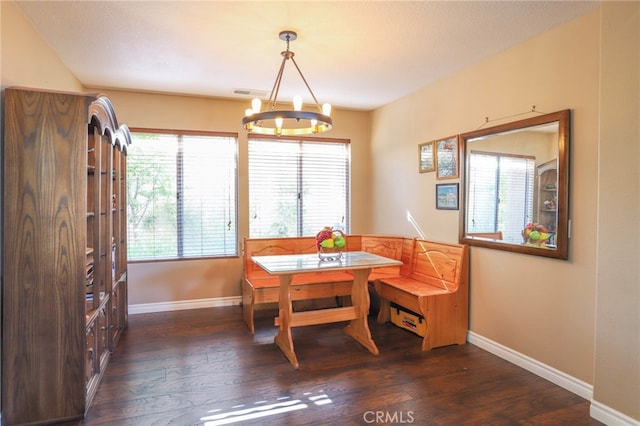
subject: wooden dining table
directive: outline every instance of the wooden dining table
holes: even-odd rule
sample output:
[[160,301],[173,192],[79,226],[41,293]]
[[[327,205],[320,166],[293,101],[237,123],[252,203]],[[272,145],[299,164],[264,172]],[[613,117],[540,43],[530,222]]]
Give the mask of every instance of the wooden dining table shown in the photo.
[[[370,303],[368,288],[368,278],[372,268],[395,266],[403,263],[399,261],[363,251],[342,252],[341,258],[337,260],[320,260],[317,254],[272,255],[251,257],[252,261],[262,268],[271,275],[278,276],[280,280],[279,313],[275,321],[279,329],[274,341],[295,368],[300,370],[300,365],[294,350],[291,329],[297,327],[345,321],[350,321],[346,327],[345,332],[375,355],[380,353],[372,338],[367,321]],[[352,271],[353,281],[351,296],[352,306],[297,312],[293,312],[291,294],[291,285],[294,275],[298,274],[330,272],[328,271]]]

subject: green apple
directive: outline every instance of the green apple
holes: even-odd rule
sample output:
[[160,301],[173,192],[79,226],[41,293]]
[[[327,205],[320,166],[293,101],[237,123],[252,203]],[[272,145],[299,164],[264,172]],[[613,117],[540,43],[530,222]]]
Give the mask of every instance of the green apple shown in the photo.
[[321,247],[326,248],[333,248],[334,246],[334,240],[330,238],[328,239],[326,239],[321,242]]

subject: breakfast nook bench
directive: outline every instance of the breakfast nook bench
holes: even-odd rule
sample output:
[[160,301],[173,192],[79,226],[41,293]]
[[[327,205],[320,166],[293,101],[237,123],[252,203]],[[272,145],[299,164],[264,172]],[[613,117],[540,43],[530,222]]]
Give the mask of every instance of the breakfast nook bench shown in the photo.
[[374,284],[381,301],[377,322],[382,323],[390,320],[390,301],[421,315],[426,322],[426,332],[422,341],[422,350],[426,351],[436,347],[465,343],[468,325],[468,245],[450,244],[415,239],[409,262],[403,265],[400,275],[387,277],[378,277]]
[[[390,321],[390,303],[395,304],[417,313],[426,319],[426,332],[422,341],[422,350],[429,350],[436,347],[465,343],[468,326],[468,249],[466,245],[443,243],[399,236],[371,235],[347,235],[346,251],[364,251],[401,261],[402,265],[382,268],[373,268],[368,277],[380,299],[378,323]],[[251,333],[255,333],[254,312],[258,305],[279,302],[279,277],[271,275],[250,259],[255,256],[290,254],[311,254],[317,252],[316,239],[311,237],[245,238],[243,242],[244,277],[242,287],[243,318]],[[291,301],[350,296],[353,284],[353,273],[349,271],[322,271],[324,272],[294,275],[290,290]]]

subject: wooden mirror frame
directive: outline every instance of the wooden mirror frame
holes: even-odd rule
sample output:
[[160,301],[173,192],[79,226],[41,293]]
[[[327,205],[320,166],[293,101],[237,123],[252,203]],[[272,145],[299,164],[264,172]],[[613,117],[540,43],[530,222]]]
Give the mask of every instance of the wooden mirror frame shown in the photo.
[[[459,240],[462,244],[539,256],[568,260],[568,248],[570,235],[569,202],[570,110],[563,110],[556,112],[542,115],[484,129],[469,132],[459,135],[461,163],[461,187]],[[492,235],[478,235],[472,236],[466,233],[467,226],[467,193],[469,170],[467,151],[468,141],[481,137],[486,138],[508,132],[511,133],[531,127],[554,123],[558,121],[557,204],[557,224],[555,236],[555,249],[508,242],[492,238]]]

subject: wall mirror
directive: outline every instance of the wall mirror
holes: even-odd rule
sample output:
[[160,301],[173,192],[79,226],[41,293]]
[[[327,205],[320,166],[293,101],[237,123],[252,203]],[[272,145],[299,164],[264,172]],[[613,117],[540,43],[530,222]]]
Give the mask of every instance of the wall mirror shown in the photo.
[[569,219],[569,168],[570,110],[563,110],[501,125],[460,134],[462,162],[462,182],[460,242],[470,245],[561,259],[568,259]]

